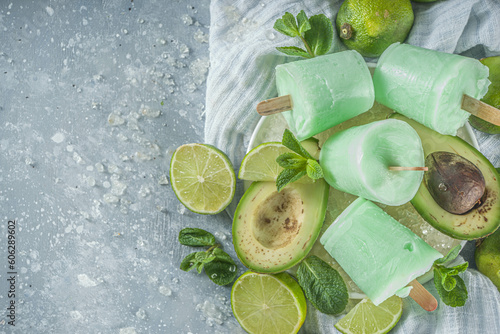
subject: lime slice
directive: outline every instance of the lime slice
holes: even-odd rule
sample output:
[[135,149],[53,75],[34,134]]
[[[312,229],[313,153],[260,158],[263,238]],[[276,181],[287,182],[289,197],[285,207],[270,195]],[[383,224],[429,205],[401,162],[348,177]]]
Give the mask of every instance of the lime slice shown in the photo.
[[177,148],[172,157],[170,164],[170,179],[174,192],[179,200],[185,207],[194,212],[202,214],[215,214],[220,212],[228,206],[234,196],[236,180],[233,167],[227,156],[220,150],[210,145],[193,143],[195,144],[186,144]]
[[[278,142],[266,142],[254,148],[246,154],[242,161],[238,176],[239,179],[253,181],[276,181],[277,177],[283,168],[278,165],[275,158],[284,153],[293,152]],[[302,145],[314,158],[319,159],[319,153],[318,140],[311,138],[301,142]],[[309,178],[303,177],[297,182],[304,183],[309,183],[313,181]]]
[[277,177],[283,168],[278,165],[276,158],[283,153],[290,152],[290,150],[278,142],[267,142],[256,147],[246,154],[242,161],[237,178],[244,180],[259,181],[275,181]]
[[394,295],[376,307],[369,299],[364,299],[360,302],[345,316],[341,320],[334,325],[341,332],[345,334],[367,333],[380,334],[389,332],[398,322],[402,314],[402,299],[399,297]]
[[232,287],[231,296],[231,303],[233,314],[245,331],[249,333],[297,333],[304,321],[306,316],[306,300],[302,291],[298,283],[288,273],[281,273],[273,275],[267,274],[260,274],[248,271],[237,279]]

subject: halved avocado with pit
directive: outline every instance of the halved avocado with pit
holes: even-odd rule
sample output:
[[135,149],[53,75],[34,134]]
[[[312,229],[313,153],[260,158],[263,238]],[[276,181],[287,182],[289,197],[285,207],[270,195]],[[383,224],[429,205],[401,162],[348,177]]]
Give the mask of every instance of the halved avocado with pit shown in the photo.
[[439,206],[431,195],[425,182],[422,183],[415,197],[410,201],[422,217],[436,229],[456,239],[469,240],[481,238],[493,233],[500,226],[500,176],[491,163],[476,149],[460,138],[454,136],[442,135],[424,126],[417,122],[396,113],[389,117],[405,121],[415,129],[421,138],[425,156],[438,151],[452,152],[465,158],[479,168],[483,175],[486,187],[485,193],[480,204],[464,214],[453,214],[446,211]]
[[329,191],[329,185],[322,179],[310,184],[296,182],[289,184],[278,193],[274,182],[253,182],[241,199],[235,213],[232,230],[234,247],[237,254],[242,263],[253,271],[261,273],[275,273],[285,271],[300,262],[310,251],[319,234],[325,218]]

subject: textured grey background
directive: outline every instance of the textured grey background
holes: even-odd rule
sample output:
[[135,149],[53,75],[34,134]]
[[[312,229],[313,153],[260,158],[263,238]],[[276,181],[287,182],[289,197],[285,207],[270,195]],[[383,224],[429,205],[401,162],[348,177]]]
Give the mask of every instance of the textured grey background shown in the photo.
[[[0,310],[0,333],[237,333],[242,331],[230,312],[230,287],[218,287],[204,275],[178,270],[181,259],[195,249],[177,244],[178,231],[184,227],[200,227],[214,233],[225,250],[236,259],[230,237],[231,219],[224,213],[214,216],[202,216],[188,212],[179,203],[166,180],[171,154],[176,147],[184,143],[203,141],[204,121],[205,83],[208,68],[209,0],[184,1],[174,0],[5,1],[0,2]],[[9,326],[6,309],[8,303],[7,222],[16,219],[16,327]],[[473,252],[473,244],[469,243],[463,255],[470,260]],[[239,274],[245,270],[240,264]]]
[[[39,0],[33,1],[0,1],[0,310],[0,333],[197,333],[236,332],[240,329],[230,312],[230,287],[218,287],[204,275],[178,270],[181,259],[194,250],[177,244],[177,234],[182,227],[201,227],[215,233],[225,250],[235,257],[229,233],[231,222],[227,215],[201,216],[184,211],[165,180],[172,151],[183,143],[203,141],[205,82],[208,67],[209,1],[157,0],[118,0],[88,1]],[[7,277],[7,220],[16,220],[16,295],[17,315],[15,328],[7,324],[6,308],[9,303]]]

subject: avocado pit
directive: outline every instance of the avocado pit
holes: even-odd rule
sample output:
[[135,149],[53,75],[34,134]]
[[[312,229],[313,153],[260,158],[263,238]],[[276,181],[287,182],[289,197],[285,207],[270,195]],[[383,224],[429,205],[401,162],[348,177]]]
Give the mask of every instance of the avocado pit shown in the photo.
[[481,204],[481,200],[485,194],[486,186],[484,177],[480,169],[471,162],[460,155],[449,152],[440,151],[429,154],[426,158],[425,165],[429,168],[424,177],[429,192],[439,206],[448,212],[459,215],[466,213]]

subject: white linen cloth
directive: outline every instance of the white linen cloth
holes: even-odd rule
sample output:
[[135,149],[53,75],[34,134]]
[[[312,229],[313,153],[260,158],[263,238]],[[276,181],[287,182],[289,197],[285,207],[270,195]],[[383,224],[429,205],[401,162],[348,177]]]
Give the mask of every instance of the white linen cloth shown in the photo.
[[[252,133],[260,117],[254,109],[259,101],[276,96],[274,69],[276,65],[294,59],[287,57],[275,50],[277,46],[300,45],[300,43],[273,30],[274,22],[287,11],[296,15],[302,8],[308,16],[323,13],[334,21],[342,0],[272,0],[211,0],[210,47],[210,71],[207,79],[205,135],[205,142],[212,144],[227,153],[237,171],[247,148]],[[442,0],[431,3],[412,3],[415,15],[414,24],[406,42],[426,48],[478,58],[500,55],[500,0]],[[500,333],[500,294],[491,281],[477,271],[469,270],[462,276],[469,288],[469,299],[464,307],[454,309],[442,304],[437,311],[430,313],[423,311],[411,300],[405,299],[405,307],[402,319],[392,332],[397,333]],[[336,333],[334,317],[315,312],[311,306],[303,331],[310,333]],[[496,167],[500,167],[500,135],[488,135],[475,131],[481,151]],[[231,215],[242,193],[242,186],[239,182],[234,200],[228,211]],[[343,50],[345,45],[335,36],[331,52]],[[435,294],[434,285],[430,282],[424,286]]]

